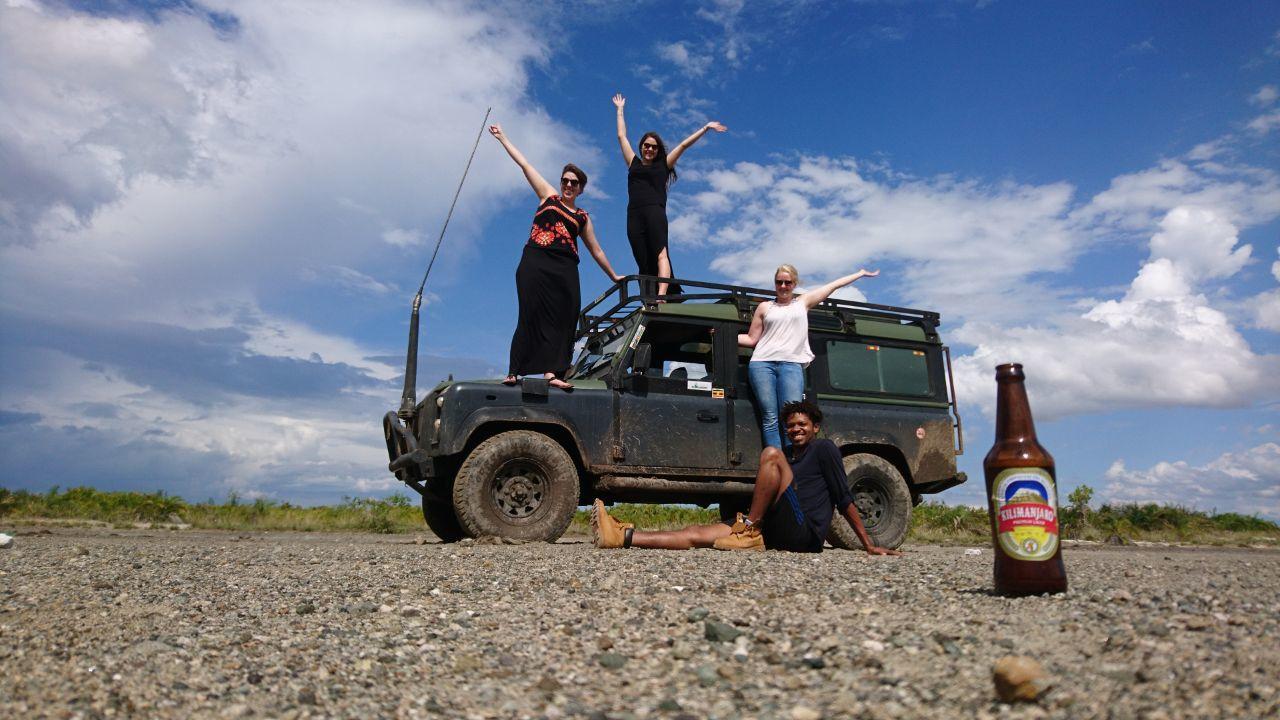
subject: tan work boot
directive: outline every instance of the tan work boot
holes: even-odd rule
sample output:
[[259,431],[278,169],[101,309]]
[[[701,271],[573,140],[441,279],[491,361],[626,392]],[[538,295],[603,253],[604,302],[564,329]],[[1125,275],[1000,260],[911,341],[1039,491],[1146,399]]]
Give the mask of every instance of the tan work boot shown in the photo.
[[756,525],[748,525],[742,513],[738,513],[736,521],[731,527],[731,534],[715,540],[713,547],[718,550],[740,550],[761,551],[766,550],[762,534]]
[[593,543],[599,548],[621,548],[630,546],[630,535],[634,528],[633,523],[621,523],[609,515],[602,500],[596,499],[593,504],[590,515],[590,523]]

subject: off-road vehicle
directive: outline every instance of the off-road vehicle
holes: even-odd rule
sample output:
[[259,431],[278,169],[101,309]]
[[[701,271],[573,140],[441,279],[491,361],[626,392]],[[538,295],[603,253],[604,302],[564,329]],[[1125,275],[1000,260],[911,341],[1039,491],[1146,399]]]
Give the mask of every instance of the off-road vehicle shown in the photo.
[[[746,331],[756,305],[773,293],[745,287],[680,280],[685,293],[662,303],[629,291],[647,277],[627,276],[584,308],[577,330],[582,348],[570,374],[573,391],[550,388],[544,379],[526,378],[513,387],[496,380],[442,381],[415,404],[416,322],[412,327],[403,407],[383,417],[391,472],[421,495],[425,522],[443,541],[490,535],[531,540],[555,540],[568,528],[577,507],[593,500],[720,505],[722,517],[730,518],[748,504],[762,446],[760,421],[746,373],[751,350],[737,347],[737,334]],[[816,357],[806,371],[806,396],[818,402],[826,415],[820,432],[840,447],[849,483],[871,539],[886,547],[899,547],[907,533],[912,506],[925,494],[936,493],[966,481],[955,465],[964,441],[951,385],[949,351],[938,336],[938,313],[831,299],[810,311],[810,345]],[[837,518],[828,540],[837,547],[860,547],[848,522]]]

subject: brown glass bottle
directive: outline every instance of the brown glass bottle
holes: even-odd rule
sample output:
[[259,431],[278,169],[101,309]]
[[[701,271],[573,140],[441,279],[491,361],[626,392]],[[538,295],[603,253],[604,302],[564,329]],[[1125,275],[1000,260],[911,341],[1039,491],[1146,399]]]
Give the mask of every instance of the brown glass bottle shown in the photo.
[[1026,391],[1022,366],[1015,363],[996,367],[997,393],[995,443],[984,459],[984,472],[994,552],[994,581],[996,594],[1016,596],[1066,592],[1067,587],[1065,568],[1061,557],[1055,465],[1052,456],[1038,443]]

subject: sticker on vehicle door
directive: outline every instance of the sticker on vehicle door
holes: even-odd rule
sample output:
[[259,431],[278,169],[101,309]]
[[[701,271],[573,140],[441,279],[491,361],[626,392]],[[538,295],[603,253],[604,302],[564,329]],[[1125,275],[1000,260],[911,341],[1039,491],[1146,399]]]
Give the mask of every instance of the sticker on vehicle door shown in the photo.
[[712,391],[712,384],[710,381],[694,380],[689,380],[687,383],[687,389],[699,391]]
[[725,396],[725,392],[723,388],[711,388],[711,397],[714,399],[723,399]]

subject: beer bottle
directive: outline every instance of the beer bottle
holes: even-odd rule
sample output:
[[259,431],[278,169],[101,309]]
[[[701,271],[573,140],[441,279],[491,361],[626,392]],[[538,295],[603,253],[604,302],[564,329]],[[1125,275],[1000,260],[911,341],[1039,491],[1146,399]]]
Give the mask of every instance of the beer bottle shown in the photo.
[[1003,364],[996,368],[997,398],[994,445],[984,459],[984,470],[994,553],[994,581],[996,594],[1016,596],[1066,592],[1067,582],[1060,549],[1055,465],[1052,456],[1038,443],[1024,383],[1025,378],[1021,364]]

